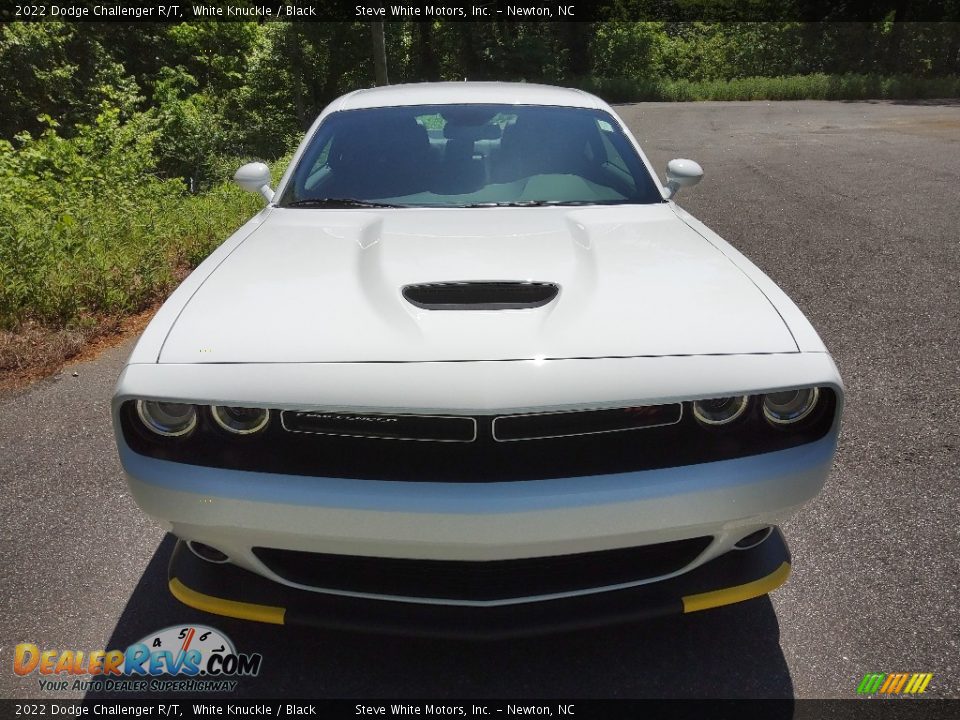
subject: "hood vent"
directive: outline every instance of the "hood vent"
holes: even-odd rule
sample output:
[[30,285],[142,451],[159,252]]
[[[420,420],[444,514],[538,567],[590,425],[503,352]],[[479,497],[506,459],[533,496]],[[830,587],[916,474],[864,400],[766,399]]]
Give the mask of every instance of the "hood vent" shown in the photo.
[[554,283],[538,282],[498,281],[484,282],[446,282],[408,285],[403,288],[402,293],[406,300],[417,307],[430,310],[503,310],[536,308],[546,305],[557,296],[559,289]]

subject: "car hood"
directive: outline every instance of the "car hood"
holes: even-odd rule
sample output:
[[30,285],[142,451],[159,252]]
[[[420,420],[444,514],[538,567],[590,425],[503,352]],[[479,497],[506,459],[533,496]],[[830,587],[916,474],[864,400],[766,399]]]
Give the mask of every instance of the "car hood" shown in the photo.
[[[797,346],[777,311],[751,280],[722,252],[678,218],[668,204],[611,207],[352,210],[273,209],[263,224],[212,271],[183,309],[164,342],[158,361],[166,363],[259,362],[455,361],[797,352]],[[554,283],[560,289],[554,301],[532,309],[434,310],[418,307],[405,300],[401,289],[410,284],[466,281],[532,281]]]

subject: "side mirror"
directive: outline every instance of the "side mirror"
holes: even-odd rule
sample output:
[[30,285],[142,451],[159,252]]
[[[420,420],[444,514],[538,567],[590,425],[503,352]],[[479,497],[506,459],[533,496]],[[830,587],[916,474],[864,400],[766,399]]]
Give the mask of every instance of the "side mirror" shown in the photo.
[[666,187],[668,199],[672,199],[676,195],[680,188],[694,186],[703,178],[703,170],[697,162],[687,159],[674,159],[668,162],[666,173],[667,182]]
[[274,193],[269,185],[271,178],[270,171],[267,165],[261,162],[255,162],[243,165],[236,172],[233,178],[236,183],[245,190],[252,192],[259,192],[269,202],[273,199]]

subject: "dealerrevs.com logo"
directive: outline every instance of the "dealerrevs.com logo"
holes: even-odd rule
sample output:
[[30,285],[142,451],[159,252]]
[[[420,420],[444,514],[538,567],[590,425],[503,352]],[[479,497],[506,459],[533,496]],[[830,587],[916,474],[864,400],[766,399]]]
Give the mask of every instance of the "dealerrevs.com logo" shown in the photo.
[[234,691],[240,677],[252,677],[259,674],[263,656],[258,653],[238,653],[232,641],[218,629],[202,625],[170,626],[147,636],[123,650],[41,650],[36,644],[22,643],[17,645],[14,652],[13,671],[21,677],[36,674],[42,691],[177,692]]
[[857,689],[857,693],[861,695],[869,695],[876,694],[884,696],[923,694],[933,677],[932,673],[869,673],[864,676]]

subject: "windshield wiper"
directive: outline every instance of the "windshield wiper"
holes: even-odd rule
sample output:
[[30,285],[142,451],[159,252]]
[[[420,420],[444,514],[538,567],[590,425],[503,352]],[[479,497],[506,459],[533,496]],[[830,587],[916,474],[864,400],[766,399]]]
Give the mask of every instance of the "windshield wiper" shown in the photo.
[[472,208],[503,207],[532,207],[555,206],[573,206],[596,205],[604,205],[625,204],[629,201],[596,201],[580,200],[560,201],[538,200],[529,200],[527,201],[482,202],[469,204],[461,207]]
[[352,198],[316,198],[314,199],[302,199],[286,203],[280,206],[286,208],[304,208],[308,207],[327,208],[392,208],[405,207],[401,205],[370,201]]
[[461,206],[467,208],[509,207],[531,207],[552,204],[547,201],[537,200],[532,200],[528,201],[514,201],[492,202],[481,202],[473,203]]

